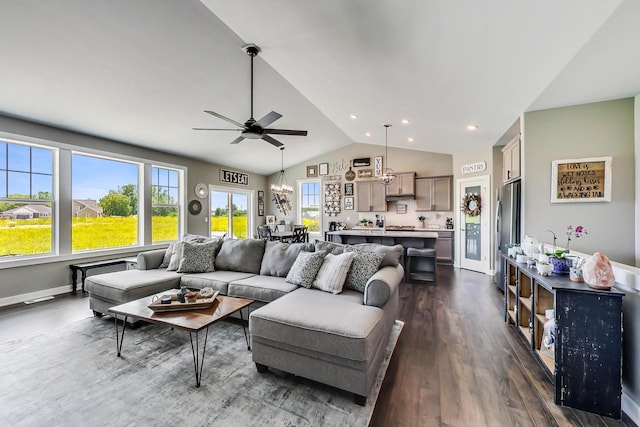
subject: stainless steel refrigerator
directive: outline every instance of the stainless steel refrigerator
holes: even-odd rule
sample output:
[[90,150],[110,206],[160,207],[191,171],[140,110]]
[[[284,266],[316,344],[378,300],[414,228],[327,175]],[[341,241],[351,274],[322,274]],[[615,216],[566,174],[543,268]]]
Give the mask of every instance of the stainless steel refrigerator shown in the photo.
[[512,243],[520,243],[521,229],[521,182],[518,180],[498,188],[496,212],[496,240],[495,268],[496,274],[494,278],[496,286],[504,291],[504,264],[500,254],[507,252],[506,245]]

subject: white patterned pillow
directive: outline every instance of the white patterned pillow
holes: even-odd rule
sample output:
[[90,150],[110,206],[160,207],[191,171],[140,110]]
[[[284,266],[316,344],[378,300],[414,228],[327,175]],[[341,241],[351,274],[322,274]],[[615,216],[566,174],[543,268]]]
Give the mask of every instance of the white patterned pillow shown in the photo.
[[158,268],[167,268],[169,265],[172,256],[175,250],[175,246],[177,242],[171,242],[165,252],[162,262]]
[[182,259],[182,255],[184,242],[182,241],[176,241],[174,247],[173,252],[171,256],[169,264],[167,267],[167,271],[173,271],[177,270],[179,266]]
[[303,251],[298,254],[296,259],[286,277],[286,282],[307,288],[311,288],[315,277],[323,263],[325,252],[309,252]]
[[352,263],[354,255],[352,252],[346,252],[339,255],[327,254],[325,257],[321,267],[313,283],[313,287],[321,290],[335,294],[341,293],[350,267]]
[[202,273],[215,271],[214,262],[216,253],[221,244],[218,240],[213,242],[203,243],[195,243],[183,242],[182,258],[179,265],[177,272],[182,273]]
[[345,253],[353,253],[354,255],[353,261],[347,275],[344,288],[355,290],[364,293],[365,287],[367,282],[372,275],[378,271],[381,263],[385,256],[385,253],[379,252],[372,252],[355,248],[351,246],[346,246]]

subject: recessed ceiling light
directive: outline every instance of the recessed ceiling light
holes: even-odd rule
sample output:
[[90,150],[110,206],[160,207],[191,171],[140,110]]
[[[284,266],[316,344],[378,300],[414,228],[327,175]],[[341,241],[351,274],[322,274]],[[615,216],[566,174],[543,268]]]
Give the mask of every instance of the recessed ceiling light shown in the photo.
[[471,125],[467,125],[467,129],[470,130],[476,130],[478,129],[478,125],[474,124],[469,124]]
[[366,131],[365,136],[370,137],[372,135],[371,132],[367,132]]
[[410,137],[406,140],[408,140],[408,142],[414,142],[414,138]]
[[355,120],[356,118],[357,120],[358,116],[354,114],[352,114],[351,113],[350,118]]
[[407,119],[402,119],[401,122],[403,124],[408,124],[411,122]]

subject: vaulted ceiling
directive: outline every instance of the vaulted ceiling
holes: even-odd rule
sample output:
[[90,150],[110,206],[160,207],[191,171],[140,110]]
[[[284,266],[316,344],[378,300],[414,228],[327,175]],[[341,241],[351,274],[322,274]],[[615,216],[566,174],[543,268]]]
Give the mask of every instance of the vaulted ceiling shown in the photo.
[[[504,0],[486,2],[434,0],[329,0],[321,2],[238,0],[139,0],[133,1],[25,0],[0,2],[0,15],[3,19],[0,41],[0,113],[269,175],[280,168],[280,151],[261,140],[248,140],[230,146],[237,133],[194,131],[193,127],[228,128],[227,123],[202,112],[210,109],[242,123],[250,116],[249,59],[241,47],[250,41],[263,49],[255,63],[255,118],[274,110],[284,115],[272,127],[309,130],[308,137],[276,136],[286,144],[285,167],[355,142],[384,144],[383,122],[395,125],[389,133],[389,146],[454,154],[469,147],[492,146],[523,111],[640,95],[640,55],[636,54],[640,39],[640,3],[633,0],[548,0],[531,2]],[[474,132],[466,129],[471,123],[479,126]]]

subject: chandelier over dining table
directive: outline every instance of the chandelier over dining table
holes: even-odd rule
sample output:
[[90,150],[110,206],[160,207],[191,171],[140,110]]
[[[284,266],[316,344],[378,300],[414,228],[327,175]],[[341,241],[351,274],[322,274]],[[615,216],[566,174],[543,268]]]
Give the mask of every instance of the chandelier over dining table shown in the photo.
[[293,187],[287,183],[284,167],[284,151],[285,147],[280,147],[281,153],[281,168],[277,183],[271,185],[271,191],[273,196],[273,200],[280,212],[286,215],[291,211],[291,204],[289,196],[293,194]]

